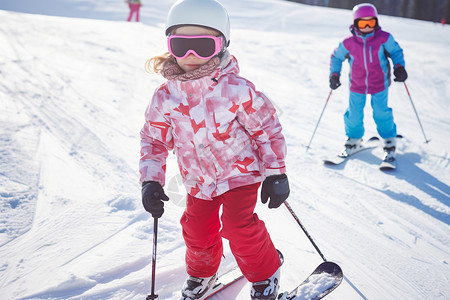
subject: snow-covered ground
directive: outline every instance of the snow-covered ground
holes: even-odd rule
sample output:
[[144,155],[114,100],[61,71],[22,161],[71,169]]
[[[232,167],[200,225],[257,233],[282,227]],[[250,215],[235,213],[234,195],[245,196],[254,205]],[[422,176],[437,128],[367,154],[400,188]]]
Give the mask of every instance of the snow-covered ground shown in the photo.
[[[153,221],[141,206],[138,181],[139,131],[143,123],[144,110],[154,90],[163,80],[161,76],[145,73],[144,64],[147,59],[165,51],[164,22],[168,9],[174,1],[143,0],[142,23],[126,23],[127,7],[122,1],[67,0],[15,0],[0,3],[0,299],[144,299],[150,290]],[[404,49],[409,75],[407,83],[427,136],[432,142],[426,144],[404,86],[396,82],[390,88],[390,100],[399,132],[405,136],[398,146],[398,170],[385,173],[377,169],[383,150],[366,151],[339,167],[323,166],[322,158],[339,150],[344,140],[342,115],[345,109],[348,95],[346,74],[342,79],[344,85],[333,93],[309,151],[305,151],[328,94],[328,69],[330,53],[348,33],[351,11],[315,7],[275,0],[222,0],[231,15],[232,26],[230,51],[239,59],[242,73],[270,97],[278,108],[288,145],[288,173],[291,185],[289,202],[327,259],[337,262],[343,268],[345,280],[327,299],[450,299],[450,111],[448,101],[450,97],[450,28],[428,22],[381,16],[380,21],[384,29],[391,32]],[[183,210],[183,193],[174,157],[169,157],[167,190],[171,199],[159,223],[156,291],[160,299],[177,299],[186,274],[184,268],[184,246],[178,222]],[[257,212],[265,222],[277,247],[284,253],[285,261],[282,271],[282,289],[289,290],[306,277],[322,260],[284,206],[274,211],[260,204]],[[249,299],[249,284],[244,280],[216,299]],[[376,134],[369,104],[366,110],[366,138]],[[234,260],[227,249],[224,265],[231,265]]]

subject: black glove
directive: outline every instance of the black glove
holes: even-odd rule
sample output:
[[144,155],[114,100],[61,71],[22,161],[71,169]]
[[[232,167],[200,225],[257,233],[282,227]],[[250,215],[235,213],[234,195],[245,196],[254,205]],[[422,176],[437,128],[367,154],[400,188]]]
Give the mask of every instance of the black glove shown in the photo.
[[153,181],[147,181],[143,183],[142,192],[142,202],[145,210],[152,214],[153,218],[160,218],[164,212],[164,204],[161,200],[167,201],[169,200],[168,196],[165,194],[163,189],[160,183]]
[[264,205],[267,201],[270,196],[269,208],[278,208],[288,197],[290,192],[288,179],[286,174],[282,174],[280,175],[274,175],[267,177],[264,181],[262,185],[261,194],[261,200]]
[[330,88],[334,90],[338,88],[341,84],[340,82],[340,78],[339,75],[333,74],[330,77]]
[[394,81],[397,82],[404,82],[407,78],[408,76],[406,71],[404,67],[403,66],[399,66],[394,69],[394,77],[395,75]]

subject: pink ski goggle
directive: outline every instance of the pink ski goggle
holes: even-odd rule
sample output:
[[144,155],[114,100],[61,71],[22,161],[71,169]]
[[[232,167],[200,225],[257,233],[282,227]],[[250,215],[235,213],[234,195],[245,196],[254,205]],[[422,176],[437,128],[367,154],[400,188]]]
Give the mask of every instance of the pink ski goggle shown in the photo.
[[208,35],[184,36],[186,35],[172,35],[168,37],[168,49],[171,55],[179,59],[185,58],[192,53],[196,56],[201,59],[209,59],[215,56],[221,51],[223,42],[222,38],[214,36]]

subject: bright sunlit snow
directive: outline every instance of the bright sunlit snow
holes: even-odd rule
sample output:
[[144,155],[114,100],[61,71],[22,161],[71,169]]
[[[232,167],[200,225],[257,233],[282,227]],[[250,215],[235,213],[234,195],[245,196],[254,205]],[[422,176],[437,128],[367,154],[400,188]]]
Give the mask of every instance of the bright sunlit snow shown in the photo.
[[[144,121],[144,111],[154,91],[165,80],[160,76],[144,72],[144,63],[150,57],[165,52],[164,20],[173,1],[144,0],[140,23],[127,23],[128,9],[123,1],[66,0],[0,1],[0,299],[144,299],[150,293],[153,220],[142,208],[138,181],[139,131]],[[450,118],[450,27],[417,20],[380,16],[380,24],[403,46],[409,78],[407,84],[427,137],[432,141],[427,145],[403,83],[392,83],[389,95],[399,133],[405,137],[398,144],[398,169],[391,173],[377,169],[382,157],[382,148],[360,153],[343,165],[335,167],[323,166],[322,159],[341,150],[344,140],[343,114],[348,100],[348,66],[344,65],[341,87],[332,94],[309,151],[305,151],[329,92],[328,81],[329,58],[333,50],[349,33],[352,11],[309,6],[278,0],[221,0],[231,15],[231,51],[239,61],[242,75],[255,83],[276,104],[288,144],[287,170],[291,186],[290,204],[326,258],[339,264],[344,272],[344,281],[326,299],[450,299]],[[168,165],[166,190],[171,198],[159,223],[156,289],[159,299],[178,299],[186,275],[184,267],[184,247],[179,220],[183,211],[184,190],[180,183],[175,158],[171,154]],[[259,202],[256,210],[266,224],[277,248],[283,252],[285,260],[282,270],[281,290],[290,290],[306,278],[322,260],[286,208],[270,210]],[[212,300],[249,299],[250,284],[242,280]],[[369,103],[366,108],[366,139],[376,134]],[[227,249],[223,270],[233,264],[233,258]]]

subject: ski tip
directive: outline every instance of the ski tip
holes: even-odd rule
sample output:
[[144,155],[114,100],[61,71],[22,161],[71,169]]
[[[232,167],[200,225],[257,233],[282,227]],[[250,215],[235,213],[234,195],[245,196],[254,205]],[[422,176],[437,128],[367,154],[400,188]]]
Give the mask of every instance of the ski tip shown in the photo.
[[284,256],[280,250],[276,249],[278,253],[280,260],[282,266],[284,263]]
[[324,261],[326,262],[321,263],[317,269],[315,270],[321,273],[325,272],[332,275],[336,277],[342,278],[343,276],[343,272],[339,265],[333,262],[329,261]]
[[382,171],[386,171],[387,172],[396,170],[396,167],[387,166],[383,166],[378,168]]
[[373,141],[380,140],[379,137],[375,136],[371,137],[368,141]]
[[345,159],[347,158],[343,158],[335,157],[337,158],[329,159],[325,159],[323,160],[323,164],[327,166],[336,166],[340,165],[347,160]]
[[396,138],[403,138],[403,135],[399,134],[397,134]]
[[391,162],[386,162],[384,161],[380,164],[379,169],[383,171],[393,171],[395,170],[397,166],[396,167],[396,162],[395,160]]

